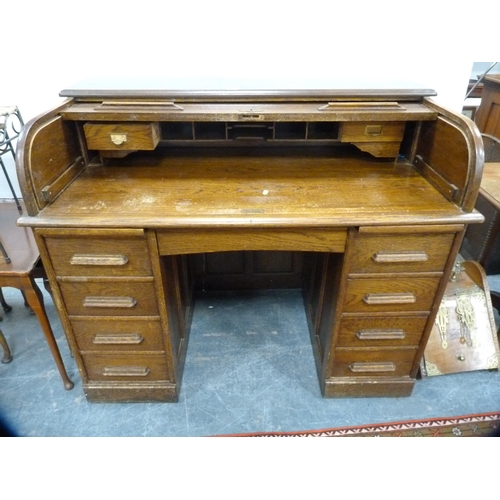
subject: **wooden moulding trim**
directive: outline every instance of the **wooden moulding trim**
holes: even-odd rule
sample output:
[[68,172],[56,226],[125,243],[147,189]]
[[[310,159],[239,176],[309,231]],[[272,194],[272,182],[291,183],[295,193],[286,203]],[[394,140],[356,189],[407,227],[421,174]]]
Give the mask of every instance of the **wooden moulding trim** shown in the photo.
[[455,225],[415,225],[407,226],[409,225],[395,226],[364,226],[359,228],[359,233],[373,233],[382,234],[407,233],[411,234],[424,233],[454,233],[464,230],[464,224],[457,224]]

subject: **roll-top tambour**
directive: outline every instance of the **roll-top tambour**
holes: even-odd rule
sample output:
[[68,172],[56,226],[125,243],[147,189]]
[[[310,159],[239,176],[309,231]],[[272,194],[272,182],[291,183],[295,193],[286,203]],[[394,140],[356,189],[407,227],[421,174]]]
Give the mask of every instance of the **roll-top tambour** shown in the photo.
[[128,257],[124,255],[120,254],[115,255],[83,254],[74,254],[70,259],[70,265],[97,266],[122,266],[128,263]]

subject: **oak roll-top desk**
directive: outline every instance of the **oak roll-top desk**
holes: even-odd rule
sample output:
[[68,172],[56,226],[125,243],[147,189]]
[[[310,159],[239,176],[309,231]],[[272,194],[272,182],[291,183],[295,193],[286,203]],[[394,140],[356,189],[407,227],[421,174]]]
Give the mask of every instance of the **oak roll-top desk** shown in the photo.
[[227,90],[193,85],[191,89],[168,83],[148,88],[81,87],[62,91],[63,104],[28,123],[22,135],[17,158],[18,173],[27,211],[18,223],[33,228],[61,320],[82,377],[88,401],[177,401],[187,347],[191,312],[197,288],[301,286],[322,394],[327,397],[408,396],[412,391],[424,349],[467,224],[483,221],[474,208],[481,178],[483,155],[481,137],[471,120],[443,109],[432,101],[433,90],[337,88],[336,84],[268,90],[264,87]]

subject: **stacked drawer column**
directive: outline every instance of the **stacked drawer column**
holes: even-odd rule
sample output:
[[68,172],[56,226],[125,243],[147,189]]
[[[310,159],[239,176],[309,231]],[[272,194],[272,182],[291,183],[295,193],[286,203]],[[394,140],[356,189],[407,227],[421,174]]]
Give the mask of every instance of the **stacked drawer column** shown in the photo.
[[376,227],[352,229],[350,233],[334,322],[332,326],[332,343],[328,350],[324,368],[325,386],[324,391],[326,396],[409,396],[412,391],[422,353],[453,262],[452,257],[462,237],[462,226]]
[[162,274],[154,232],[148,236],[144,230],[91,230],[79,231],[52,229],[38,229],[36,233],[38,245],[53,289],[54,301],[58,303],[62,322],[82,376],[85,391],[89,401],[175,401],[179,395],[176,380],[176,360],[172,350],[171,332],[177,323],[168,317],[166,303]]

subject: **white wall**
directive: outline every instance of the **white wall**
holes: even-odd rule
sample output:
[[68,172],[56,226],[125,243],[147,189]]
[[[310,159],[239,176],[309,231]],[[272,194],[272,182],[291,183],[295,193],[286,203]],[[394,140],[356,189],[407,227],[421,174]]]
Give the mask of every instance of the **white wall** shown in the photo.
[[[72,2],[57,0],[6,1],[8,6],[2,5],[2,38],[17,47],[3,66],[0,81],[0,104],[18,104],[26,121],[59,102],[58,91],[89,77],[138,75],[155,76],[229,76],[247,77],[310,76],[378,78],[382,76],[411,81],[422,87],[435,89],[442,105],[460,111],[473,61],[482,60],[475,48],[492,46],[481,33],[481,44],[473,43],[475,35],[467,31],[467,12],[457,7],[454,12],[438,1],[422,0],[413,5],[391,0],[339,2],[320,0],[301,2],[266,0],[237,1],[217,0],[207,1],[195,0],[179,2],[144,0],[131,1],[91,0]],[[0,198],[9,196],[2,186]]]

